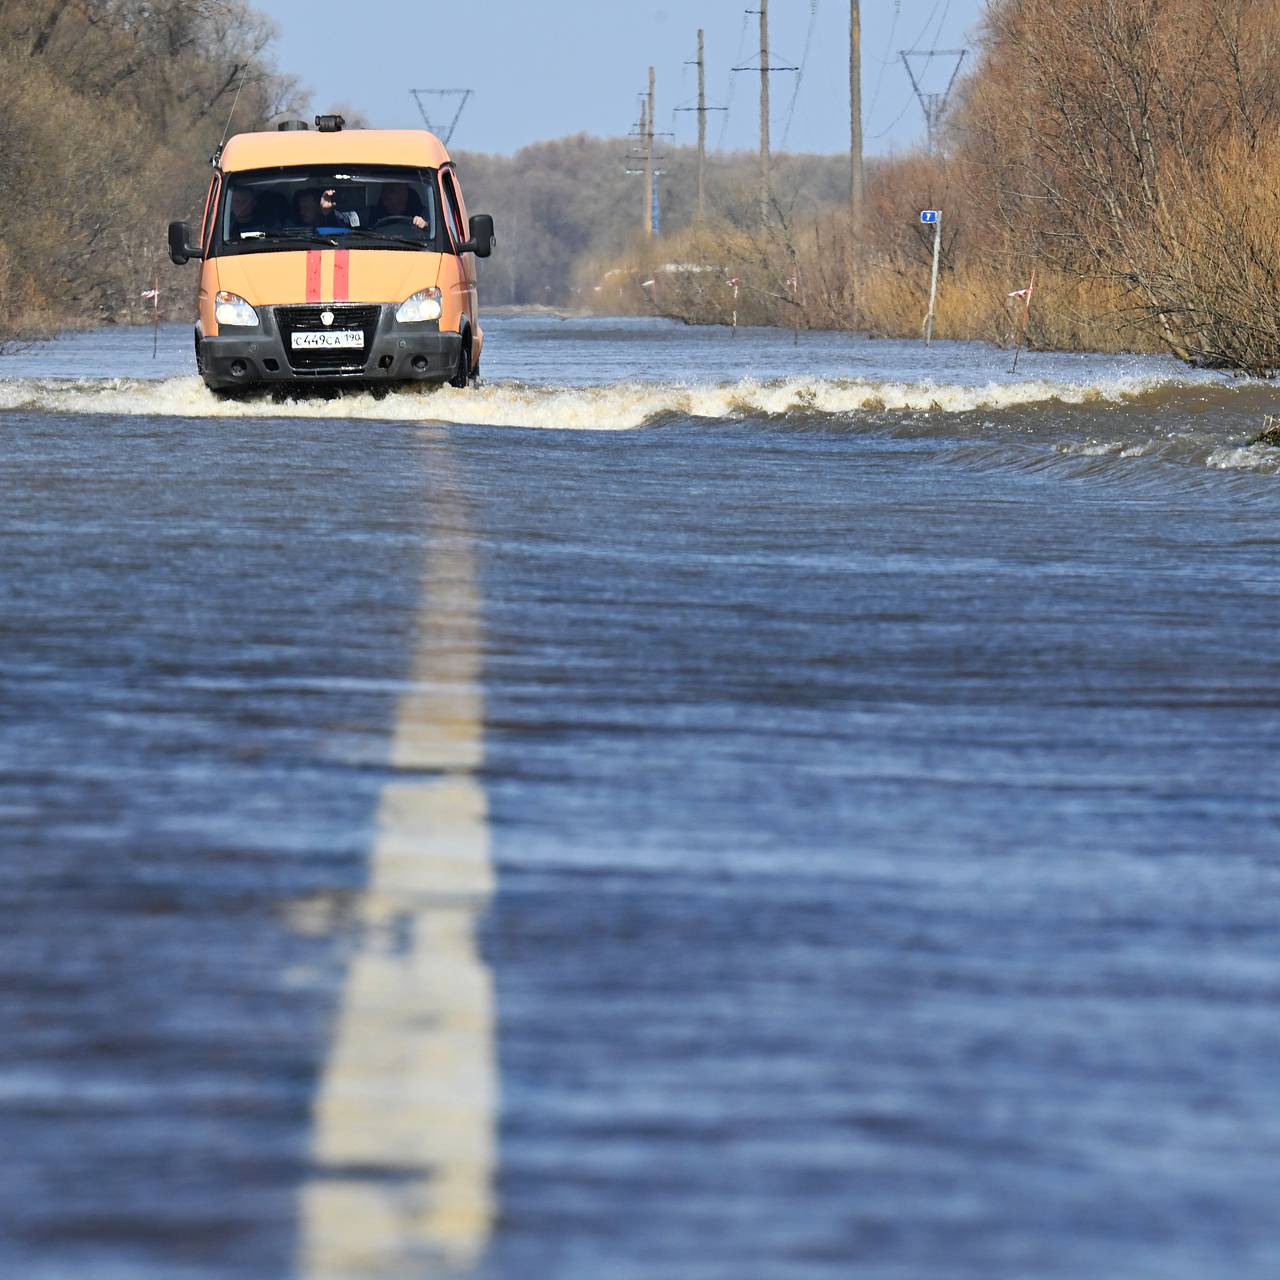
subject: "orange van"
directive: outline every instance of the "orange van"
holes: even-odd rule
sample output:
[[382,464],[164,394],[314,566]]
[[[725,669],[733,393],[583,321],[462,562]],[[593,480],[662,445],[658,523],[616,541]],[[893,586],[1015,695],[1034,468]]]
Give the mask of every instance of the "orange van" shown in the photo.
[[279,383],[445,381],[463,387],[477,375],[484,340],[477,313],[475,258],[489,256],[494,242],[491,216],[468,216],[454,165],[439,139],[427,131],[344,130],[341,116],[319,116],[314,130],[293,121],[275,131],[235,135],[217,154],[197,243],[184,221],[169,225],[169,253],[175,263],[201,259],[195,334],[196,366],[213,391]]

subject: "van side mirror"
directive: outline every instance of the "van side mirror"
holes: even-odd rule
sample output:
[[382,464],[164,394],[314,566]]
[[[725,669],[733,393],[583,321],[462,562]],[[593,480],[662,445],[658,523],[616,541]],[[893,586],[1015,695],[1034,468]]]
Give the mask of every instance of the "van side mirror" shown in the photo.
[[168,227],[168,248],[171,261],[179,265],[185,264],[188,260],[194,258],[198,259],[203,258],[203,251],[189,243],[190,231],[188,224],[183,221],[171,221]]
[[473,252],[477,257],[486,258],[491,255],[495,243],[494,224],[491,215],[477,214],[469,218],[469,239],[460,247],[459,252]]

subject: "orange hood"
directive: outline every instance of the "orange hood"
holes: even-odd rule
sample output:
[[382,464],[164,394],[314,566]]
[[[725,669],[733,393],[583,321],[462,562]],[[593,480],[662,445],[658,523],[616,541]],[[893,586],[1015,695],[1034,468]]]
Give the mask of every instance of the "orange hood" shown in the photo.
[[438,284],[442,255],[433,252],[374,249],[318,249],[243,254],[216,258],[217,288],[235,293],[255,307],[317,302],[399,303],[421,290]]

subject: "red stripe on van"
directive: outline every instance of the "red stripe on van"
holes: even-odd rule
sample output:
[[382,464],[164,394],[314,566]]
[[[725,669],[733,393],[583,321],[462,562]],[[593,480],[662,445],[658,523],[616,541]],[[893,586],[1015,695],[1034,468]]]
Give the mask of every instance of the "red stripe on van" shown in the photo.
[[341,249],[334,252],[334,260],[333,301],[338,302],[345,302],[349,300],[349,250]]
[[319,250],[308,250],[307,254],[306,271],[306,302],[311,303],[319,302],[321,298],[321,254]]

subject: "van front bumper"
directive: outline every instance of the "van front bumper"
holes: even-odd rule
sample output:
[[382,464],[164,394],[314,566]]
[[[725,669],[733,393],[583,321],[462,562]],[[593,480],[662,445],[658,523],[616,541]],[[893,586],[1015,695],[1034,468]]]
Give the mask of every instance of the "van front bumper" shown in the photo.
[[[395,306],[385,304],[379,307],[336,304],[328,306],[259,307],[260,325],[252,328],[224,328],[218,336],[197,336],[196,351],[199,370],[209,388],[220,390],[264,384],[304,384],[342,382],[443,382],[453,377],[458,367],[462,336],[453,332],[440,332],[434,323],[402,324],[395,319]],[[335,351],[291,348],[290,335],[296,330],[324,331],[318,317],[324,312],[333,312],[332,329],[362,327],[365,339],[363,348]]]

